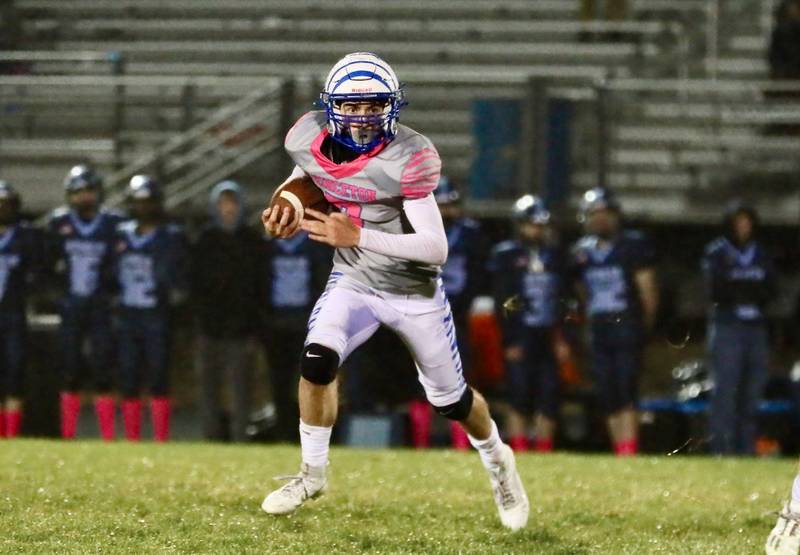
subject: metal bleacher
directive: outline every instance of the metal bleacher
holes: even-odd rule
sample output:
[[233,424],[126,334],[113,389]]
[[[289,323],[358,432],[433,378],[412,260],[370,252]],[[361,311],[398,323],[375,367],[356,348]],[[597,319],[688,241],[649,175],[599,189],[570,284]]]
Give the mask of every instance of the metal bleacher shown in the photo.
[[[35,174],[36,183],[52,182],[68,160],[83,155],[111,169],[133,164],[274,77],[295,81],[293,116],[307,109],[325,72],[341,53],[356,50],[374,50],[388,58],[407,85],[410,102],[403,121],[433,138],[451,175],[462,180],[469,174],[474,151],[470,108],[478,98],[525,98],[532,76],[545,80],[552,95],[576,98],[572,185],[582,187],[597,184],[600,151],[606,152],[606,178],[632,200],[631,211],[679,219],[702,218],[701,193],[711,194],[719,182],[757,166],[779,173],[791,169],[797,144],[793,138],[761,136],[762,125],[776,118],[793,117],[791,106],[763,102],[764,56],[769,11],[757,2],[739,1],[728,4],[702,0],[632,0],[632,16],[627,22],[577,22],[577,0],[444,0],[342,1],[300,0],[170,0],[16,0],[24,20],[25,49],[53,52],[118,52],[124,62],[122,76],[100,76],[97,64],[72,64],[65,76],[62,63],[42,60],[30,64],[31,76],[0,77],[0,102],[5,107],[0,148],[0,168],[23,182]],[[278,171],[271,159],[244,175],[260,182],[274,182]],[[604,92],[609,122],[604,130],[596,125],[600,90]],[[37,159],[41,166],[60,169],[31,173],[22,162]],[[118,124],[117,140],[109,142],[110,124]],[[53,146],[52,156],[38,158]],[[759,21],[751,30],[744,22]]]
[[[433,3],[417,0],[383,2],[299,0],[291,3],[275,0],[234,0],[223,3],[207,0],[151,1],[91,1],[17,0],[24,17],[28,46],[57,52],[80,51],[120,52],[125,61],[125,79],[141,76],[143,82],[159,76],[205,76],[232,80],[273,76],[300,78],[295,113],[310,105],[312,83],[320,81],[333,60],[342,52],[373,49],[389,58],[407,84],[411,101],[404,122],[424,130],[436,142],[449,172],[462,179],[470,170],[472,147],[470,105],[475,98],[521,97],[529,75],[539,75],[569,86],[598,80],[609,74],[624,76],[643,73],[653,76],[671,76],[675,69],[675,25],[657,20],[588,25],[575,21],[577,1],[564,0],[480,2],[447,0]],[[147,109],[146,104],[125,110],[130,116],[123,126],[127,153],[138,153],[162,143],[188,123],[179,107],[179,90]],[[580,43],[581,32],[610,31],[624,33],[626,41]],[[211,100],[205,108],[199,99],[193,117],[202,118],[203,110],[220,106]],[[75,74],[91,74],[95,69],[85,65],[73,68]],[[52,69],[42,62],[35,69],[45,73]],[[46,134],[61,132],[41,125]],[[87,117],[80,126],[87,128],[93,119]],[[165,107],[172,97],[176,109]],[[196,87],[198,98],[206,92]]]

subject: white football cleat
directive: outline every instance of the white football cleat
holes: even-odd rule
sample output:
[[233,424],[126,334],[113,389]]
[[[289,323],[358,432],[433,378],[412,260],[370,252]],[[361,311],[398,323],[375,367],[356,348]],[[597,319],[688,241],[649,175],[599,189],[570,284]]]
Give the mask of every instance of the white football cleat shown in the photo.
[[766,543],[765,548],[767,555],[796,555],[800,554],[800,511],[797,503],[786,503],[786,504],[780,513],[776,524],[769,536]]
[[282,515],[291,513],[301,506],[305,501],[319,496],[323,494],[327,486],[326,466],[315,467],[302,463],[301,471],[298,475],[276,477],[277,480],[289,480],[286,484],[269,494],[264,500],[261,507],[267,514]]
[[500,519],[504,526],[514,531],[524,528],[527,524],[529,513],[529,501],[515,464],[514,454],[511,448],[506,444],[502,445],[503,454],[502,461],[495,469],[489,470],[489,476]]

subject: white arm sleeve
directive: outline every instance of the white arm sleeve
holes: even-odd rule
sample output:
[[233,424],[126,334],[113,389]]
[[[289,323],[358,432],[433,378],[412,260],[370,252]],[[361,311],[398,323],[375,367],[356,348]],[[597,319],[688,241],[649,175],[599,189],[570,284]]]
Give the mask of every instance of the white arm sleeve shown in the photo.
[[435,265],[441,265],[446,262],[448,251],[448,244],[440,212],[432,194],[418,199],[403,199],[403,209],[408,220],[414,229],[414,233],[402,234],[392,234],[376,230],[362,229],[358,246],[363,249],[389,256]]

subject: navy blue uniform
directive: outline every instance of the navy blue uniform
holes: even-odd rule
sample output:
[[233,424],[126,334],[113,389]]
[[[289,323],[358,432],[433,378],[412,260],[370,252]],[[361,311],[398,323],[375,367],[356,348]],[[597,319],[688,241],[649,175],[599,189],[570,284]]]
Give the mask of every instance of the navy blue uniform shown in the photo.
[[119,359],[122,395],[127,398],[138,397],[145,381],[152,396],[166,396],[169,388],[169,377],[168,373],[171,342],[170,309],[173,302],[185,294],[187,289],[188,252],[186,238],[181,228],[171,224],[162,224],[143,236],[136,232],[137,222],[131,221],[120,225],[115,243],[116,261],[116,274],[119,290]]
[[0,234],[0,401],[6,397],[20,397],[22,393],[22,381],[26,360],[27,327],[26,322],[26,301],[29,284],[36,272],[41,261],[41,236],[37,231],[26,224],[15,224]]
[[95,388],[102,392],[111,389],[114,341],[110,313],[110,299],[114,291],[113,268],[113,243],[116,229],[123,219],[120,213],[102,209],[92,221],[83,221],[75,211],[62,208],[53,212],[47,228],[48,236],[48,253],[51,266],[63,266],[63,294],[60,304],[61,325],[60,329],[64,386],[67,391],[80,390],[84,366],[83,346],[88,338],[90,349],[86,362],[91,370]]
[[774,298],[776,291],[776,278],[772,260],[760,244],[753,241],[742,247],[737,247],[725,237],[710,243],[705,250],[702,266],[710,300],[708,346],[711,366],[714,373],[715,387],[712,397],[710,419],[711,449],[717,453],[753,453],[756,435],[757,405],[768,377],[768,334],[764,310],[768,302]]
[[[560,318],[560,299],[563,289],[565,265],[563,257],[557,247],[550,245],[534,248],[519,241],[507,241],[497,245],[493,250],[488,266],[493,278],[493,293],[498,321],[501,328],[504,347],[521,346],[524,353],[523,360],[518,362],[507,361],[506,367],[509,401],[517,411],[527,414],[536,410],[551,418],[556,418],[559,386],[557,366],[553,349],[553,331]],[[516,299],[510,311],[503,308],[509,299]]]
[[465,319],[473,299],[478,293],[482,285],[486,258],[485,244],[479,223],[469,218],[460,218],[445,228],[448,241],[448,257],[446,262],[442,267],[441,276],[447,296],[456,320]]
[[641,368],[645,333],[640,294],[633,277],[639,271],[655,265],[655,254],[648,240],[640,232],[625,230],[613,241],[602,244],[597,236],[586,236],[580,239],[573,248],[572,258],[574,278],[582,283],[586,292],[586,311],[590,323],[592,367],[601,403],[610,414],[635,404],[638,394],[638,375]]
[[264,297],[263,301],[264,341],[270,368],[269,374],[276,407],[279,439],[292,439],[296,437],[298,415],[295,391],[299,372],[298,355],[303,349],[309,315],[317,299],[324,289],[332,267],[332,252],[330,248],[309,239],[307,233],[301,232],[292,238],[280,240],[272,239],[266,241],[264,262]]
[[445,227],[448,241],[448,255],[446,263],[442,267],[441,277],[453,314],[457,339],[462,362],[469,372],[470,362],[470,354],[467,323],[470,306],[473,300],[483,287],[485,280],[486,253],[487,247],[479,223],[469,218],[459,218]]

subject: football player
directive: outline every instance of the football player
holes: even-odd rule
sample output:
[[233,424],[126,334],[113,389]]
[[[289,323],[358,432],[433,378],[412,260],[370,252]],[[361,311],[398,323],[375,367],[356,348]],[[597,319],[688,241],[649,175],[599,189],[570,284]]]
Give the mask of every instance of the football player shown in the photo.
[[654,326],[658,302],[654,252],[648,241],[640,232],[623,229],[621,205],[609,189],[595,188],[584,193],[580,216],[586,228],[586,235],[575,244],[572,255],[574,278],[578,285],[579,294],[583,299],[590,326],[592,370],[601,406],[605,409],[609,433],[616,453],[621,456],[635,455],[638,450],[638,425],[636,407],[638,392],[638,376],[641,368],[645,337]]
[[16,437],[20,431],[23,407],[22,396],[24,371],[26,363],[26,301],[29,285],[41,262],[41,236],[35,229],[20,221],[21,200],[19,194],[8,182],[0,180],[0,437]]
[[188,256],[186,238],[181,228],[166,221],[163,205],[163,196],[159,184],[150,176],[138,175],[131,178],[126,196],[134,219],[119,226],[115,243],[116,261],[116,273],[119,289],[119,349],[120,389],[122,397],[122,410],[126,439],[136,441],[140,439],[141,421],[141,392],[145,383],[151,395],[150,404],[154,440],[165,441],[169,438],[170,403],[169,394],[169,358],[171,347],[171,308],[186,298]]
[[724,235],[713,241],[706,247],[701,265],[707,286],[709,304],[709,336],[708,347],[715,385],[712,395],[709,422],[711,449],[714,454],[754,454],[757,431],[757,408],[768,378],[769,341],[765,308],[777,293],[776,273],[771,257],[756,237],[758,217],[754,209],[740,203],[735,203],[727,210],[723,220]]
[[[442,175],[434,192],[434,197],[440,209],[448,242],[448,255],[446,263],[442,267],[441,276],[446,294],[452,309],[461,360],[468,375],[470,366],[470,352],[468,338],[468,315],[473,300],[482,286],[487,250],[487,245],[478,222],[464,215],[461,194],[455,183],[447,176]],[[431,405],[424,399],[417,399],[412,401],[409,408],[412,442],[415,447],[427,447],[430,442],[430,433],[432,414]],[[452,446],[457,449],[468,449],[469,445],[468,439],[461,426],[456,421],[451,421],[451,438]]]
[[529,448],[526,432],[528,416],[535,412],[534,424],[535,450],[541,452],[552,452],[558,406],[559,380],[554,348],[554,330],[559,318],[559,301],[563,286],[564,259],[549,230],[550,214],[540,199],[532,195],[525,195],[515,203],[511,213],[516,225],[516,239],[500,243],[493,250],[489,266],[493,279],[493,293],[498,322],[501,326],[505,358],[507,395],[512,408],[507,424],[511,447],[521,452]]
[[769,536],[766,545],[766,555],[796,555],[800,554],[800,474],[798,474],[794,480],[790,501],[786,503],[780,513],[776,524]]
[[49,265],[63,275],[63,291],[60,302],[60,334],[63,382],[60,397],[61,435],[67,440],[75,437],[81,401],[79,392],[84,385],[86,370],[90,370],[95,398],[95,409],[102,438],[107,441],[114,438],[114,400],[112,396],[114,345],[110,313],[110,299],[114,287],[111,272],[113,257],[112,243],[116,228],[123,219],[121,214],[103,207],[103,179],[97,172],[87,165],[77,165],[70,170],[64,181],[67,206],[54,210],[47,227],[47,238]]
[[447,238],[433,192],[439,182],[441,162],[434,146],[426,137],[397,122],[405,100],[395,73],[386,62],[374,54],[361,52],[345,56],[330,71],[320,97],[325,111],[305,113],[288,133],[284,145],[297,166],[291,176],[309,175],[329,199],[340,211],[330,214],[306,209],[311,218],[300,220],[296,211],[266,209],[262,215],[266,230],[275,237],[288,237],[302,228],[315,240],[335,247],[334,266],[327,286],[310,314],[306,342],[301,356],[299,393],[302,463],[300,473],[264,499],[262,509],[271,514],[290,514],[310,498],[322,493],[327,483],[329,442],[337,411],[337,371],[350,353],[368,339],[381,324],[397,333],[412,352],[426,396],[438,413],[462,424],[488,472],[502,524],[514,530],[525,527],[530,507],[510,448],[502,442],[484,398],[464,381],[452,313],[439,274],[447,258]]

